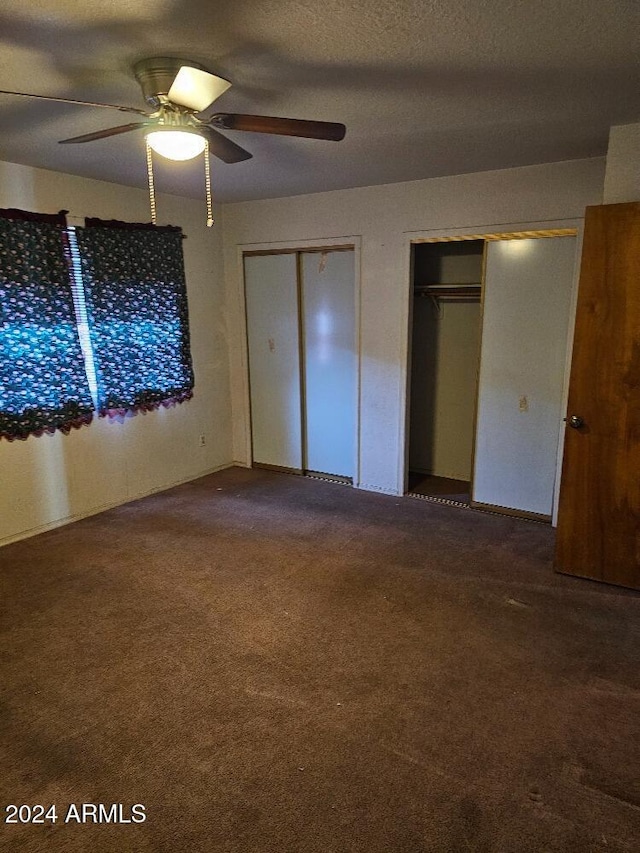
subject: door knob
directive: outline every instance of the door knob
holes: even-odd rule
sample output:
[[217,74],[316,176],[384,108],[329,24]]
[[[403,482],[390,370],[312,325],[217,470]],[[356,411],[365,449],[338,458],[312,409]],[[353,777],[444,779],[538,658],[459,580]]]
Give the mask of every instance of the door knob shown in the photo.
[[568,422],[569,426],[575,429],[578,429],[584,425],[584,421],[583,418],[577,415],[573,415],[568,418]]

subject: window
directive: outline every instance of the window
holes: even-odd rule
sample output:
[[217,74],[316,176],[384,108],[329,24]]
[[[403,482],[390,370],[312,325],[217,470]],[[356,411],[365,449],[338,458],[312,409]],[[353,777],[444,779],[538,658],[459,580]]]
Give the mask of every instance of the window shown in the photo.
[[26,439],[29,435],[60,430],[65,433],[92,420],[94,407],[86,377],[77,330],[64,237],[65,219],[63,214],[50,216],[15,210],[0,210],[0,436],[9,440]]
[[75,233],[97,384],[98,411],[102,415],[129,410],[147,409],[175,404],[191,397],[194,382],[189,343],[188,316],[182,247],[181,229],[142,226],[88,219],[85,227]]
[[84,289],[82,282],[81,263],[77,242],[75,225],[67,228],[72,271],[71,281],[77,328],[85,366],[85,370],[94,406],[98,407],[98,383],[95,368],[95,363],[91,341]]
[[0,291],[2,330],[0,345],[0,436],[11,440],[71,428],[91,421],[95,409],[102,415],[172,405],[192,397],[193,382],[181,230],[88,219],[85,228],[66,228],[64,214],[52,216],[13,211],[0,211]]

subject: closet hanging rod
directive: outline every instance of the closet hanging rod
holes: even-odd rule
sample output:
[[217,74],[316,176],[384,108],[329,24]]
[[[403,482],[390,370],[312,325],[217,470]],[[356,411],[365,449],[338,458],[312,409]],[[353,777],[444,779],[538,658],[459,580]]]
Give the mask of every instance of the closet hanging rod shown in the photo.
[[456,282],[454,283],[441,283],[419,284],[414,285],[416,290],[420,289],[421,290],[427,289],[432,290],[443,291],[447,289],[459,289],[463,288],[468,289],[481,289],[481,282]]
[[416,285],[413,293],[417,296],[429,296],[435,299],[479,299],[481,294],[481,284],[474,284],[465,283],[461,284],[429,285]]

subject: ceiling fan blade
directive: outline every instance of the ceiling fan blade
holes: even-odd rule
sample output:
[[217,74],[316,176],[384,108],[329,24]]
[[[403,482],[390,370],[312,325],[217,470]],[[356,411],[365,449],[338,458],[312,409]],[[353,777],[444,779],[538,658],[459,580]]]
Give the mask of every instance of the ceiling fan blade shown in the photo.
[[232,85],[229,81],[198,68],[183,65],[179,70],[168,92],[168,98],[172,102],[197,112],[201,112],[226,91]]
[[218,113],[212,116],[210,120],[214,126],[225,129],[284,135],[334,141],[340,141],[345,137],[346,129],[343,124],[338,123],[241,114]]
[[128,132],[145,127],[150,126],[153,122],[137,122],[125,125],[113,127],[67,139],[60,140],[58,144],[81,143],[93,141]]
[[143,110],[131,107],[104,103],[78,100],[20,92],[5,90],[0,90],[0,94],[16,96],[76,105],[116,109],[123,112],[127,112],[147,116],[148,114]]
[[226,137],[210,127],[202,126],[197,129],[209,142],[210,153],[226,163],[235,163],[250,159],[253,155]]

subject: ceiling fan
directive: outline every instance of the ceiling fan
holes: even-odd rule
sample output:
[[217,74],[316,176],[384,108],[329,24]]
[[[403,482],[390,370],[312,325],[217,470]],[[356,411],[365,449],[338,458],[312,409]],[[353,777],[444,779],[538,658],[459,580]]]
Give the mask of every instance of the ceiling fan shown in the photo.
[[147,168],[152,222],[156,224],[156,205],[151,150],[173,160],[189,160],[204,152],[207,211],[207,226],[214,225],[213,218],[209,153],[226,163],[235,163],[250,159],[252,154],[218,131],[222,129],[281,135],[322,140],[339,141],[345,137],[346,127],[340,123],[232,113],[215,113],[203,117],[202,113],[231,86],[231,82],[209,72],[200,63],[168,57],[155,57],[140,60],[133,67],[133,72],[142,90],[143,97],[150,110],[113,104],[86,101],[5,90],[0,90],[0,94],[11,95],[83,106],[108,108],[141,116],[140,120],[62,140],[61,144],[86,143],[134,131],[144,131],[147,151]]
[[0,93],[93,107],[105,107],[141,116],[143,120],[101,130],[62,140],[61,144],[84,143],[138,130],[144,131],[150,146],[159,153],[177,160],[190,159],[203,151],[207,143],[211,153],[225,163],[235,163],[252,158],[252,154],[222,134],[218,130],[234,130],[336,141],[344,139],[346,130],[344,125],[338,123],[231,113],[215,113],[207,117],[200,115],[231,86],[230,82],[209,72],[199,63],[167,57],[142,59],[132,67],[150,111],[119,105],[85,101],[4,90]]

